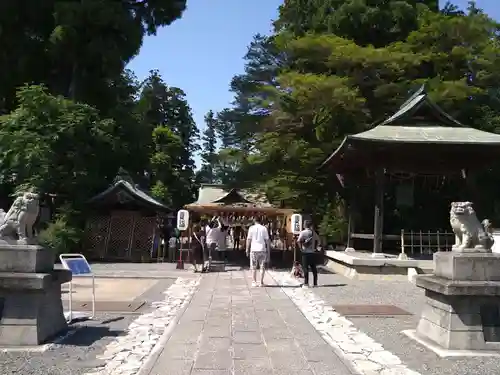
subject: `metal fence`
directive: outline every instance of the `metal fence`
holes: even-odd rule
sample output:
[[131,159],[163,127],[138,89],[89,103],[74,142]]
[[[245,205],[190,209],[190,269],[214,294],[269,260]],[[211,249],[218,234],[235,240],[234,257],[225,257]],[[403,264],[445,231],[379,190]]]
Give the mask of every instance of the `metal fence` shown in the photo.
[[450,251],[455,239],[454,233],[446,231],[442,232],[438,231],[434,232],[428,231],[406,231],[402,228],[401,233],[401,253],[400,257],[404,258],[408,255],[412,256],[419,255],[431,255],[438,251]]

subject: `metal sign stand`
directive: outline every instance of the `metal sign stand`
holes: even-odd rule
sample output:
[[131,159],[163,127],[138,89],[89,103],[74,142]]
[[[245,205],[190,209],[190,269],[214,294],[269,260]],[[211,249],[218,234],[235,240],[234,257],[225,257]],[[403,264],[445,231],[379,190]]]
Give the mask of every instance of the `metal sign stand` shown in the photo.
[[69,323],[75,319],[83,319],[81,318],[92,319],[95,317],[95,277],[88,262],[83,254],[71,253],[66,253],[59,256],[60,261],[64,268],[71,271],[73,277],[90,276],[92,280],[92,312],[89,317],[89,313],[73,311],[72,302],[72,298],[73,288],[72,281],[69,282],[69,311],[65,314],[67,322]]

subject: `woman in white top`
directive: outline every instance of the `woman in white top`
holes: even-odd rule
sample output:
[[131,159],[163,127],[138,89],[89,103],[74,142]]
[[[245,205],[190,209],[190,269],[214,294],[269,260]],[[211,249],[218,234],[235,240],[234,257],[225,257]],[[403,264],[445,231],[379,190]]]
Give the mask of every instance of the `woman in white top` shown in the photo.
[[215,252],[219,244],[221,235],[221,227],[219,221],[215,217],[209,224],[206,233],[206,244],[205,265],[203,269],[205,271],[209,270],[212,258],[215,254]]

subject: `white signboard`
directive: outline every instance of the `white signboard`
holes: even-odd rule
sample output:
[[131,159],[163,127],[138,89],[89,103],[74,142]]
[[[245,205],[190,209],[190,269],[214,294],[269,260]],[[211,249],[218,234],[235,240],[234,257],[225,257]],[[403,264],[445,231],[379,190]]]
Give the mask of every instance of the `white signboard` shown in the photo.
[[302,215],[298,214],[293,214],[291,218],[291,232],[296,235],[300,233],[302,229]]
[[188,229],[189,223],[189,212],[186,210],[179,210],[177,216],[177,229],[181,231],[184,231]]

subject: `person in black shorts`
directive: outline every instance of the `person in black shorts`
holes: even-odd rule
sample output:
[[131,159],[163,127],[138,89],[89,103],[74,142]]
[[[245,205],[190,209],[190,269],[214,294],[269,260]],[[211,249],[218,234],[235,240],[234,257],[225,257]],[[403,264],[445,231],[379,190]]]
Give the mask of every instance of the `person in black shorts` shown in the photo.
[[[198,272],[197,264],[199,263],[203,266],[204,261],[205,243],[205,233],[200,225],[195,225],[193,229],[191,241],[191,261],[194,268],[194,272]],[[203,267],[202,270],[203,272]]]
[[240,225],[237,225],[233,227],[233,250],[239,250],[240,248],[240,241],[242,229]]

